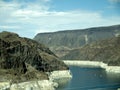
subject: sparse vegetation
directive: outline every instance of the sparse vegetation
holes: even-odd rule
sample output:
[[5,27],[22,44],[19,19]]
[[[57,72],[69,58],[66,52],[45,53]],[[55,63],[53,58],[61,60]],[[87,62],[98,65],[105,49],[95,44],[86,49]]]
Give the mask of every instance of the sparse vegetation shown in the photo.
[[[55,54],[50,51],[49,48],[45,47],[43,44],[39,44],[39,43],[33,40],[26,38],[22,38],[18,35],[14,33],[8,32],[1,32],[0,35],[0,78],[1,76],[3,81],[10,80],[12,80],[12,82],[21,82],[29,80],[40,79],[38,80],[44,79],[48,79],[48,77],[46,73],[44,72],[50,72],[56,70],[65,70],[69,68],[63,63],[64,62],[58,60],[58,59],[55,55]],[[1,77],[0,79],[1,81]]]

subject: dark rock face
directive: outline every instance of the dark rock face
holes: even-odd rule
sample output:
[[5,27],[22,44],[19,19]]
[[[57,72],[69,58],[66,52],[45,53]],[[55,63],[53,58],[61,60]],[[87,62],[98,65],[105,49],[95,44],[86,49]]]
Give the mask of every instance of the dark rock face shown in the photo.
[[0,68],[5,69],[13,69],[16,70],[14,71],[18,73],[25,74],[27,72],[27,68],[24,62],[17,59],[12,60],[8,59],[0,63]]
[[103,61],[103,62],[108,64],[109,65],[116,65],[120,66],[120,36],[119,36],[117,37],[116,37],[109,39],[104,40],[90,44],[86,45],[85,46],[81,48],[75,49],[69,52],[68,54],[61,58],[61,59],[72,60],[84,60],[99,61]]
[[[89,44],[93,42],[106,39],[114,37],[120,34],[120,25],[116,25],[114,26],[102,27],[90,28],[86,29],[82,29],[74,30],[62,31],[51,33],[40,33],[35,36],[34,39],[35,40],[42,43],[46,45],[55,53],[57,54],[55,55],[61,56],[59,57],[63,56],[68,53],[69,50],[73,49],[78,48],[87,44]],[[65,54],[60,54],[60,53],[64,53]],[[68,49],[65,49],[66,48]]]
[[56,58],[55,54],[50,51],[48,47],[47,49],[44,45],[40,44],[33,40],[26,38],[22,38],[17,35],[18,34],[7,32],[4,32],[0,33],[0,68],[3,69],[12,69],[16,71],[16,73],[24,74],[28,72],[30,70],[28,69],[26,64],[28,64],[34,68],[35,69],[39,71],[46,72],[48,72],[56,70],[64,70],[69,68],[63,63],[64,62],[59,61],[57,57]]

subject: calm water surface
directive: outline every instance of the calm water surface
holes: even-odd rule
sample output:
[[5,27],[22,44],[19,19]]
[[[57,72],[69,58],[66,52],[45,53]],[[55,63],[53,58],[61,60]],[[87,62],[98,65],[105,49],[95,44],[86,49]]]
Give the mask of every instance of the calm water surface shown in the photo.
[[[76,66],[70,66],[70,69],[72,73],[73,77],[69,82],[65,84],[65,83],[60,85],[60,87],[56,90],[117,90],[118,87],[120,87],[120,75],[116,74],[107,74],[103,69],[97,68],[83,68]],[[64,79],[62,80],[60,81],[62,81],[66,80]]]

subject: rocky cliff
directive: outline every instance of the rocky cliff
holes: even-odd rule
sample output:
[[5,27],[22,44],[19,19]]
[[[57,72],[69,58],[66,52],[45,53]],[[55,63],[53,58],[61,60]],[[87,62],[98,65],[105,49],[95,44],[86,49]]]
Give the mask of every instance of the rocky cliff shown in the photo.
[[26,38],[18,37],[20,36],[14,33],[8,32],[6,32],[5,31],[0,33],[0,79],[1,81],[8,80],[12,80],[14,82],[18,81],[18,82],[35,79],[46,79],[48,78],[45,72],[50,72],[56,70],[65,70],[69,68],[63,63],[64,62],[59,61],[55,54],[50,51],[49,48],[46,47],[42,44],[36,42],[36,41]]
[[49,46],[51,50],[59,56],[60,56],[60,57],[65,55],[66,54],[72,49],[80,47],[93,42],[109,38],[118,36],[120,33],[120,25],[113,25],[115,26],[99,27],[85,29],[71,30],[60,31],[51,33],[40,33],[35,36],[34,39],[35,40],[39,42],[41,42],[48,46],[48,48]]
[[109,39],[104,40],[95,42],[91,44],[89,44],[77,49],[75,49],[69,52],[68,54],[61,58],[61,59],[65,60],[63,59],[70,60],[84,60],[99,61],[104,61],[102,62],[109,64],[107,65],[111,65],[120,66],[120,36],[119,36],[117,37],[116,37]]

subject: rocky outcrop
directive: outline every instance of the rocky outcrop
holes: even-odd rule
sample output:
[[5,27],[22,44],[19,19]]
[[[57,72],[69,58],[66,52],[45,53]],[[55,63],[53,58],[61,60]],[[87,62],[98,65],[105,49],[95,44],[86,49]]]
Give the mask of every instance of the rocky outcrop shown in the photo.
[[66,54],[72,49],[78,48],[87,44],[89,44],[93,42],[101,40],[110,38],[118,36],[120,33],[120,25],[113,25],[115,26],[101,27],[91,28],[85,29],[69,30],[61,31],[50,33],[40,33],[35,36],[34,39],[35,40],[39,42],[41,42],[46,45],[55,53],[56,53],[56,55],[60,56],[60,57],[65,55]]
[[[7,80],[6,77],[7,76],[11,79],[13,80],[24,81],[32,79],[46,79],[48,78],[46,74],[43,72],[50,72],[56,70],[65,70],[69,68],[61,61],[59,60],[58,59],[55,54],[50,51],[49,48],[46,47],[42,44],[40,44],[33,40],[26,38],[19,37],[17,34],[8,32],[1,32],[0,35],[0,76],[1,76],[5,75],[4,79]],[[15,75],[15,79],[14,77]],[[12,75],[14,76],[11,76]]]
[[109,65],[116,66],[120,66],[120,36],[117,36],[119,37],[115,37],[110,39],[103,40],[99,42],[97,42],[90,44],[84,46],[84,47],[72,50],[72,51],[60,59],[73,60],[84,60],[99,61],[103,61],[103,62],[108,64]]

